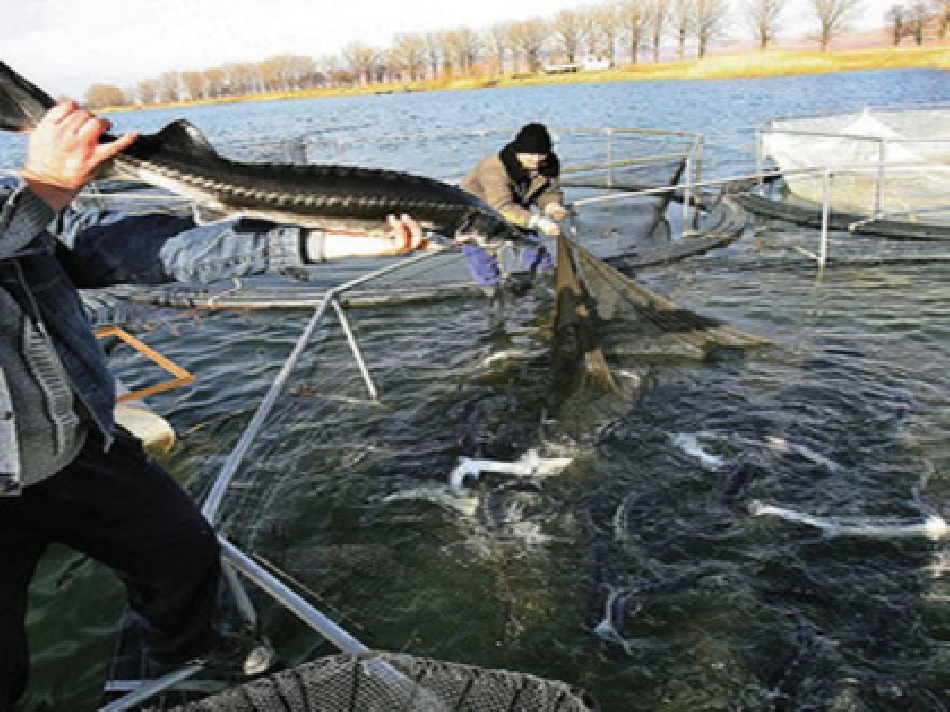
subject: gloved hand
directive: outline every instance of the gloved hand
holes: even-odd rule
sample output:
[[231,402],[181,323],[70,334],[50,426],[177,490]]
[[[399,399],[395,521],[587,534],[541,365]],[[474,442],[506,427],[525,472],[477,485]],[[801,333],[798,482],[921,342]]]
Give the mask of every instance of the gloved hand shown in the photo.
[[546,216],[551,218],[554,220],[563,220],[568,216],[569,212],[564,206],[558,203],[549,203],[544,210]]
[[560,227],[555,221],[549,218],[538,215],[532,215],[528,222],[528,229],[537,230],[542,234],[549,237],[557,237],[560,233]]

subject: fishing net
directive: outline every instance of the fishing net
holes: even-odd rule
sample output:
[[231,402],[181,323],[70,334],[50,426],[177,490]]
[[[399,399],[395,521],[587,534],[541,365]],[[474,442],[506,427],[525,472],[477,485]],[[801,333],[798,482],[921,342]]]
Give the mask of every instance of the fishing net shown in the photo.
[[[884,213],[910,215],[914,219],[946,204],[946,197],[950,184],[950,173],[945,169],[950,153],[950,133],[946,130],[950,110],[945,107],[928,107],[910,111],[896,111],[865,109],[859,113],[774,120],[761,132],[762,152],[770,157],[782,170],[792,194],[800,199],[821,205],[826,189],[830,191],[834,209],[866,215]],[[825,168],[834,170],[833,182],[827,186],[822,174],[800,170]],[[847,170],[857,166],[864,169],[856,171]]]
[[575,363],[583,380],[597,384],[606,390],[616,390],[618,386],[611,370],[626,357],[675,356],[697,359],[718,348],[741,348],[766,345],[767,341],[688,310],[636,283],[567,237],[560,237],[558,241],[554,343],[556,368],[570,370]]
[[389,712],[400,710],[495,712],[499,710],[561,712],[596,710],[598,706],[583,691],[561,682],[543,679],[529,674],[450,663],[402,654],[374,652],[363,655],[341,655],[326,657],[243,685],[205,699],[175,709],[181,711],[255,711],[289,709],[299,712]]

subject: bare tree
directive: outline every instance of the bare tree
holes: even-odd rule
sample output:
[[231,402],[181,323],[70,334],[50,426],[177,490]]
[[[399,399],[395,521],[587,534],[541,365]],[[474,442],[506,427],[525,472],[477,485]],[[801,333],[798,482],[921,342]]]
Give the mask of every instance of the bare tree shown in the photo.
[[670,19],[675,33],[677,45],[677,55],[680,60],[684,59],[686,42],[691,33],[694,20],[695,4],[695,0],[673,0],[670,4]]
[[907,27],[906,32],[912,36],[917,45],[923,44],[926,27],[932,15],[931,10],[927,3],[923,2],[914,2],[908,10]]
[[761,49],[766,49],[771,41],[775,39],[779,22],[779,17],[786,4],[786,0],[747,0],[745,8],[748,24]]
[[906,8],[899,5],[894,5],[886,12],[885,17],[889,23],[891,28],[892,44],[896,46],[900,44],[905,32]]
[[455,45],[455,39],[452,32],[447,30],[436,32],[436,36],[438,43],[438,51],[441,62],[440,74],[444,77],[449,77],[453,76],[453,69],[456,56]]
[[456,58],[456,62],[463,76],[473,74],[481,54],[482,46],[479,34],[469,28],[461,28],[452,33],[453,46]]
[[195,71],[182,71],[180,79],[180,84],[189,101],[198,101],[206,98],[204,81],[202,73]]
[[648,9],[648,25],[652,49],[653,61],[658,62],[660,58],[660,50],[663,34],[665,33],[669,19],[669,10],[666,0],[646,0],[649,2]]
[[512,36],[518,52],[524,58],[528,72],[534,73],[540,70],[540,58],[544,42],[548,36],[547,24],[540,18],[536,18],[514,23],[512,27]]
[[230,63],[223,66],[223,70],[227,78],[226,80],[228,88],[230,94],[239,96],[254,93],[258,86],[257,69],[256,65],[249,63]]
[[360,42],[355,42],[346,46],[342,52],[343,60],[357,80],[370,84],[374,82],[379,58],[376,50]]
[[700,58],[704,57],[710,41],[720,35],[728,12],[727,0],[694,0],[694,24],[698,47],[697,52]]
[[846,28],[849,17],[860,7],[860,0],[809,0],[820,26],[820,32],[819,39],[822,51],[826,50],[833,38]]
[[177,102],[179,99],[179,81],[180,77],[178,72],[170,71],[161,74],[156,80],[157,97],[158,101],[164,103]]
[[226,74],[223,68],[216,67],[205,70],[201,74],[206,96],[213,98],[218,98],[224,96],[226,91]]
[[439,76],[439,72],[441,57],[440,41],[438,32],[429,32],[424,35],[426,61],[428,68],[428,73],[431,78],[435,79]]
[[647,32],[649,23],[649,8],[644,0],[622,0],[617,7],[617,17],[618,27],[622,36],[626,41],[630,50],[631,63],[637,63],[639,49]]
[[579,55],[584,37],[584,20],[581,13],[570,9],[560,11],[555,17],[551,25],[551,29],[559,49],[563,51],[567,63],[575,63]]
[[934,5],[937,18],[937,35],[941,43],[945,41],[948,29],[950,26],[950,0],[935,0]]
[[493,58],[495,73],[500,74],[504,73],[506,64],[506,58],[509,53],[513,54],[509,40],[509,32],[506,24],[499,24],[491,27],[485,31],[483,39],[483,45]]
[[157,87],[154,80],[144,80],[137,83],[136,88],[136,92],[139,102],[144,105],[153,104],[157,102]]
[[401,34],[396,36],[392,59],[408,72],[410,81],[424,78],[425,72],[425,40],[420,34],[412,33],[408,34]]
[[616,7],[612,5],[601,5],[588,8],[585,12],[589,53],[598,58],[605,58],[613,64],[616,58],[616,48],[618,32],[618,21]]
[[130,102],[126,92],[117,86],[105,84],[92,84],[86,92],[85,97],[86,104],[92,109],[101,109],[107,107],[120,107],[128,105]]

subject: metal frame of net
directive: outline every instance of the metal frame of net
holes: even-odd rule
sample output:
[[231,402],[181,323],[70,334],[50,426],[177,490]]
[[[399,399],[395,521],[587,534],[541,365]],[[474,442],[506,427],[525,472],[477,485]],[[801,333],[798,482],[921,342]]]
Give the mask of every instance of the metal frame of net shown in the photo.
[[181,712],[292,710],[296,712],[346,712],[447,711],[488,712],[508,711],[581,712],[600,709],[585,692],[562,682],[544,679],[530,674],[501,670],[493,670],[395,653],[372,652],[367,654],[330,656],[283,671],[175,709]]

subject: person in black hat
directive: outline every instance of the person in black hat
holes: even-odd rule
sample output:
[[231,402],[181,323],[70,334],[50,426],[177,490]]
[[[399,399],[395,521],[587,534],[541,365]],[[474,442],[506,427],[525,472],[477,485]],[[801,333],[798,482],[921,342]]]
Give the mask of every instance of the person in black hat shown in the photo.
[[[566,217],[567,211],[563,205],[563,192],[558,188],[559,161],[552,149],[552,140],[548,130],[542,123],[528,123],[520,129],[514,139],[499,152],[483,159],[460,183],[463,189],[475,195],[500,212],[513,224],[549,237],[556,237],[560,231],[557,221]],[[494,290],[500,280],[497,256],[476,245],[466,244],[462,249],[471,273],[477,284],[487,291]],[[538,247],[522,250],[522,265],[531,272],[553,268],[553,261],[545,248],[539,243]]]

